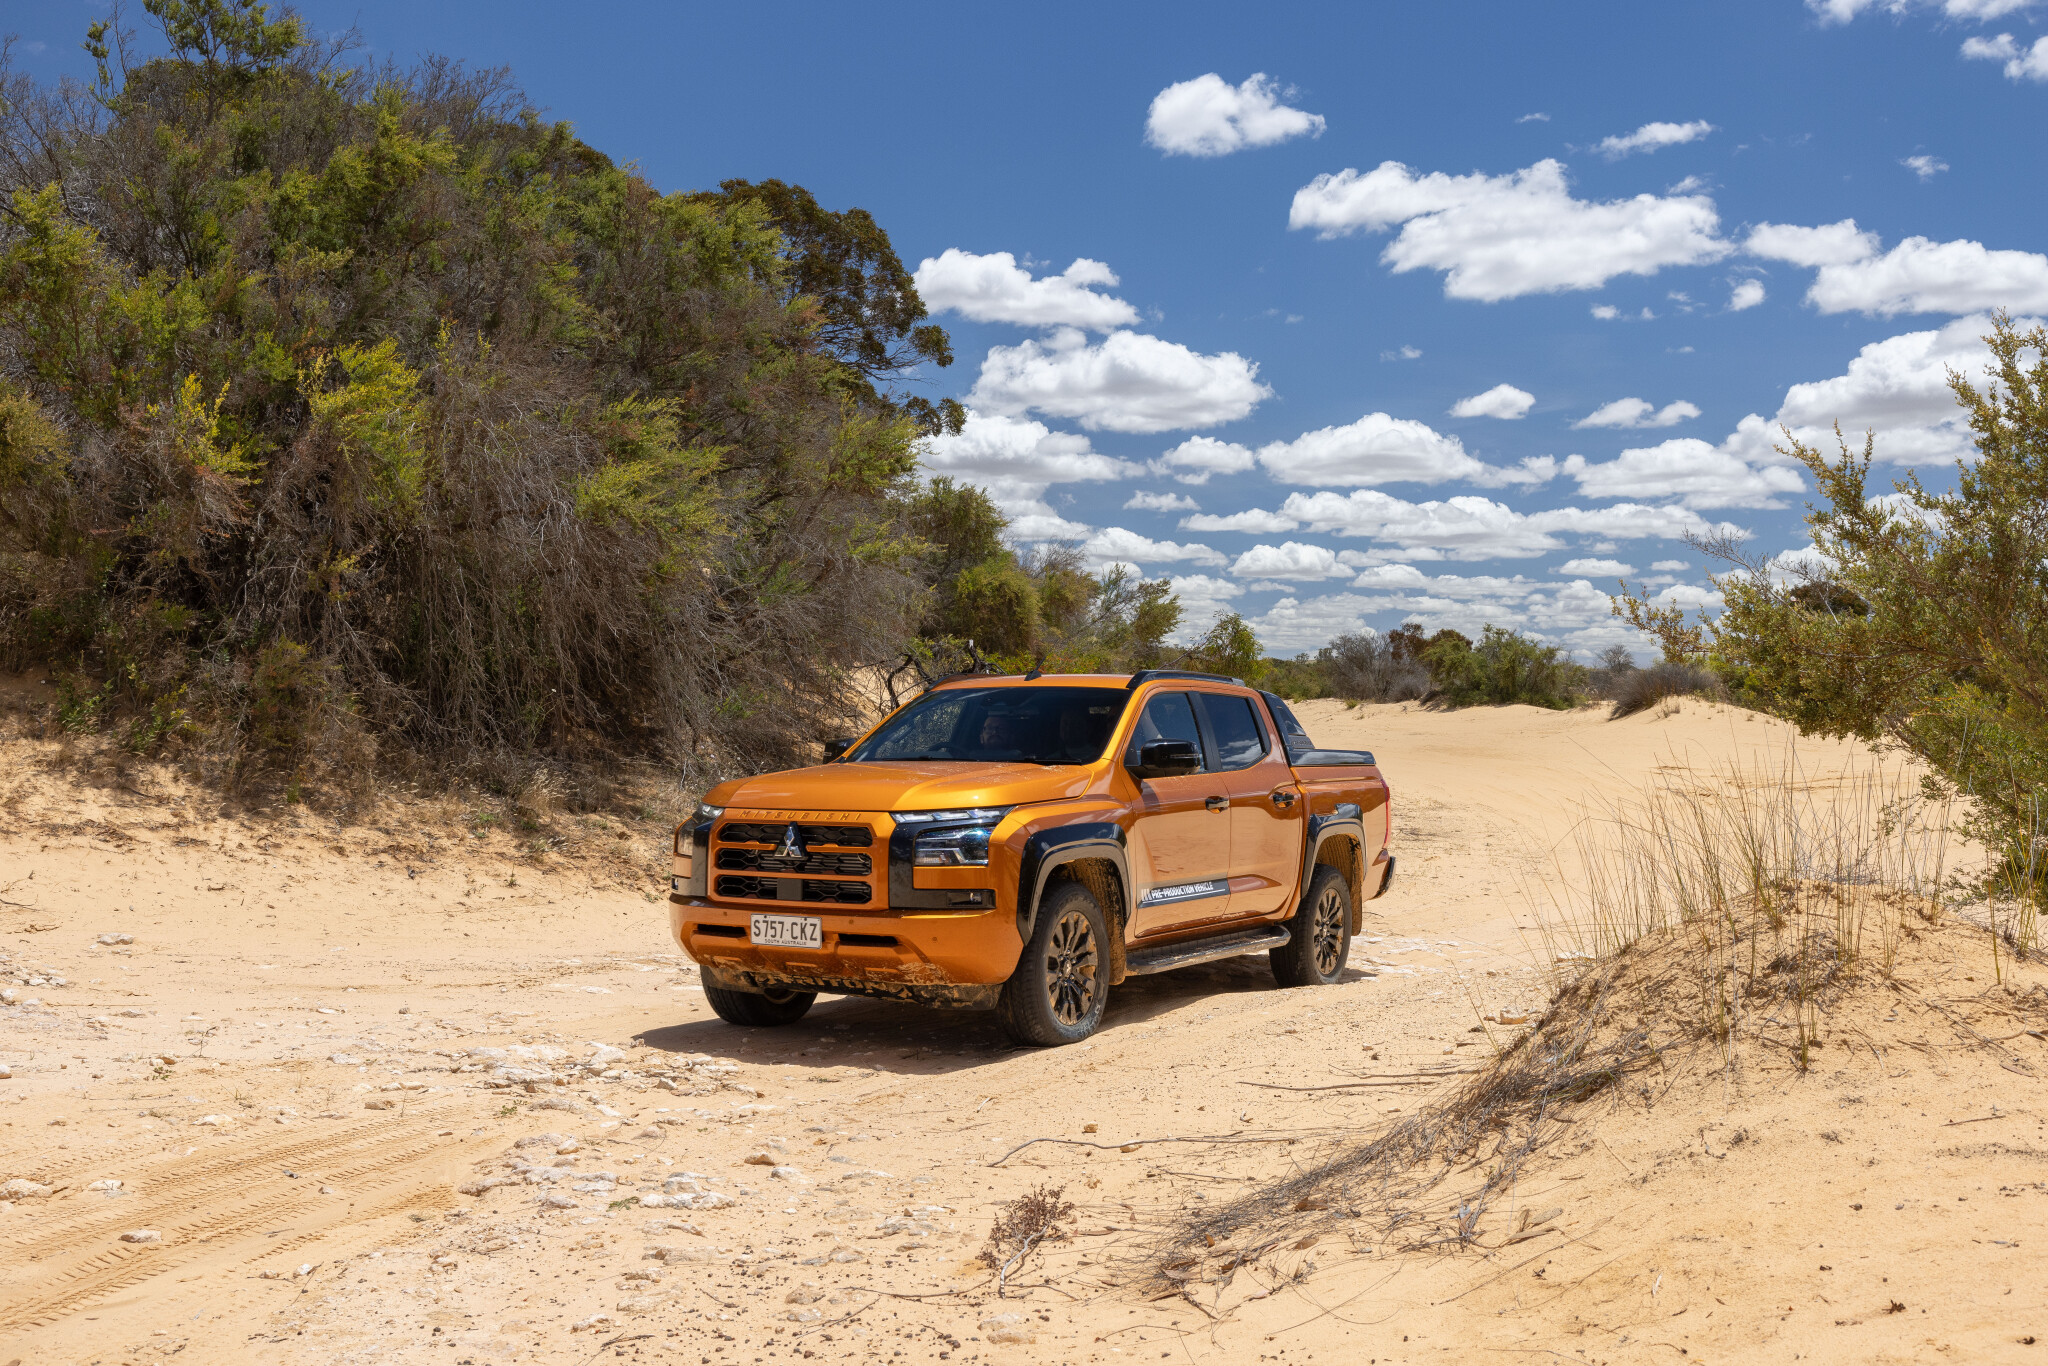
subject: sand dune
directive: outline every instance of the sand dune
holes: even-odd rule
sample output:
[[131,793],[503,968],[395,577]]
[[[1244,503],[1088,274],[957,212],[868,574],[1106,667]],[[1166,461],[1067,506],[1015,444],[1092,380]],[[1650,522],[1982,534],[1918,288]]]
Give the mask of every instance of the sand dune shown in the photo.
[[[349,825],[290,808],[240,813],[162,767],[86,763],[27,733],[49,699],[19,679],[0,691],[0,965],[13,999],[0,1013],[0,1181],[23,1181],[0,1215],[0,1362],[368,1362],[931,1360],[971,1361],[1264,1360],[2030,1360],[2048,1334],[2034,1224],[2048,1190],[2041,1084],[2048,973],[1992,957],[1983,931],[1948,921],[1912,940],[1894,981],[1841,999],[1814,1063],[1759,1048],[1736,1068],[1698,1048],[1583,1102],[1464,1242],[1421,1249],[1303,1218],[1307,1243],[1157,1289],[1156,1267],[1208,1215],[1312,1168],[1457,1087],[1529,1028],[1551,1001],[1555,939],[1535,918],[1584,809],[1657,778],[1714,784],[1736,765],[1790,767],[1818,793],[1870,765],[1859,746],[1802,741],[1773,720],[1701,703],[1609,724],[1598,712],[1302,707],[1320,743],[1374,748],[1395,787],[1400,880],[1374,911],[1342,985],[1283,993],[1255,959],[1136,980],[1115,992],[1103,1034],[1072,1050],[1015,1051],[980,1017],[829,998],[790,1031],[737,1031],[715,1020],[665,935],[659,894],[667,829],[656,818],[564,817],[542,832],[479,825],[443,803],[391,804]],[[1039,1248],[997,1289],[977,1255],[1005,1204],[1039,1185],[1063,1187],[1072,1237]],[[1629,1008],[1648,1018],[1671,1002],[1647,990]]]

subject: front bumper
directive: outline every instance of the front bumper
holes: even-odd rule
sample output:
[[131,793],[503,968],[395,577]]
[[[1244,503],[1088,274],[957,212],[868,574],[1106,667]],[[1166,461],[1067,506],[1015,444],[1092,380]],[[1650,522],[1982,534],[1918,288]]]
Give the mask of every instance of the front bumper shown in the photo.
[[[777,987],[975,1007],[993,1006],[1002,984],[1013,972],[1023,949],[1013,914],[998,908],[963,911],[901,910],[844,913],[813,905],[748,906],[671,893],[669,901],[670,930],[679,947],[702,968],[707,981],[741,991]],[[755,912],[814,916],[822,921],[822,945],[816,949],[752,944],[749,937],[749,918]]]

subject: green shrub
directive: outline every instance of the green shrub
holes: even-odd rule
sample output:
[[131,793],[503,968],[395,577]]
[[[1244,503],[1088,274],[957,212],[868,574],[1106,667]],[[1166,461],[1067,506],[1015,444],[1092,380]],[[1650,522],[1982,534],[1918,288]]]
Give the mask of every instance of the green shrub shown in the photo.
[[1421,652],[1439,700],[1453,706],[1525,704],[1554,709],[1569,709],[1583,696],[1586,670],[1568,659],[1558,647],[1548,646],[1508,629],[1487,625],[1476,645],[1456,633],[1441,634]]

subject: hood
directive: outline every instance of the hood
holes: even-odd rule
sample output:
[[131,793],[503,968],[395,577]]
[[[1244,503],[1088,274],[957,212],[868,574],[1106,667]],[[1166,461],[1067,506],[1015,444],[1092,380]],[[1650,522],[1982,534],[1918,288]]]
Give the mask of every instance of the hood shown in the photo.
[[1079,796],[1089,791],[1095,778],[1091,767],[920,761],[877,763],[839,763],[771,773],[718,785],[703,800],[719,806],[795,811],[883,812],[1016,805]]

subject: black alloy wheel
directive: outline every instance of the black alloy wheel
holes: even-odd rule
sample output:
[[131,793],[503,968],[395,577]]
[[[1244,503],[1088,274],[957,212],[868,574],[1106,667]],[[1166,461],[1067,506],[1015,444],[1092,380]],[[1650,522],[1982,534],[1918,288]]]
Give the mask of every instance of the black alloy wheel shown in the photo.
[[1085,1040],[1099,1026],[1106,1002],[1107,982],[1105,962],[1108,946],[1106,922],[1094,896],[1079,882],[1061,882],[1049,887],[1042,897],[1033,933],[1001,995],[998,1010],[1006,1032],[1020,1044],[1054,1046]]
[[1288,944],[1270,951],[1269,959],[1276,981],[1286,987],[1324,985],[1337,981],[1346,964],[1351,941],[1352,910],[1349,883],[1337,867],[1318,864],[1306,895],[1288,926],[1293,935]]

